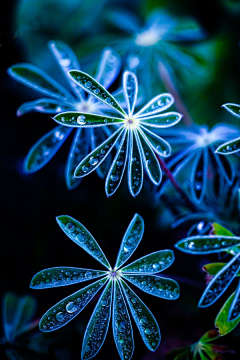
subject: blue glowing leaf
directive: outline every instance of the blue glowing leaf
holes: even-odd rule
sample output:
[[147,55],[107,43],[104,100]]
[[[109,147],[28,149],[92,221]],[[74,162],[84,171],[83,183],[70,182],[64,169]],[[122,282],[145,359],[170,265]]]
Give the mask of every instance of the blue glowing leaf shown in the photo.
[[86,91],[98,99],[111,107],[122,115],[125,115],[125,113],[121,106],[120,106],[114,98],[105,88],[89,75],[83,72],[73,70],[69,72],[70,77],[80,86]]
[[111,85],[114,81],[118,75],[121,67],[121,59],[119,55],[114,50],[110,48],[105,48],[101,56],[101,58],[95,79],[106,89],[111,86]]
[[113,309],[112,321],[113,333],[116,346],[121,360],[130,360],[133,354],[134,348],[134,343],[132,327],[131,322],[129,315],[123,295],[118,281],[114,281]]
[[237,289],[235,293],[234,298],[231,304],[229,311],[228,317],[228,321],[234,321],[239,320],[240,322],[240,281],[239,281]]
[[[99,146],[105,141],[106,141],[107,137],[111,136],[112,133],[107,131],[109,129],[106,127],[103,128],[99,127],[95,127],[90,129],[91,137],[91,151],[92,151]],[[112,156],[110,153],[103,162],[97,167],[96,171],[98,175],[101,179],[104,179],[107,174],[107,173],[112,162]]]
[[235,246],[240,245],[240,237],[225,236],[215,235],[198,235],[196,236],[188,237],[179,241],[175,245],[175,247],[183,252],[193,254],[200,254],[200,255],[204,254],[215,253],[227,250]]
[[83,177],[89,174],[97,168],[106,158],[111,151],[122,134],[122,133],[124,129],[123,126],[116,131],[99,146],[95,149],[87,156],[85,157],[77,167],[75,171],[75,177]]
[[84,130],[80,128],[81,129],[77,129],[75,136],[73,140],[71,148],[69,154],[66,166],[66,182],[68,189],[73,189],[77,187],[81,181],[81,179],[77,178],[74,177],[74,173],[77,166],[83,158],[87,155],[89,150],[89,146],[90,146],[88,137],[86,133],[87,130]]
[[153,127],[161,128],[165,128],[173,126],[177,124],[182,119],[182,115],[176,112],[170,112],[168,113],[160,114],[151,116],[147,116],[140,119],[140,124],[143,125]]
[[216,153],[223,155],[229,155],[237,152],[240,151],[240,137],[235,139],[234,139],[230,141],[226,142],[218,147],[216,150]]
[[232,103],[227,103],[221,106],[226,109],[228,112],[237,117],[240,118],[240,105]]
[[128,116],[131,117],[134,111],[135,106],[138,92],[138,83],[136,75],[134,73],[127,71],[125,71],[123,77],[123,85],[125,100],[127,104],[128,112]]
[[41,319],[39,325],[41,331],[45,332],[49,332],[54,331],[64,326],[79,314],[103,286],[107,282],[108,276],[95,282],[76,292],[62,300],[55,305],[46,312]]
[[121,269],[121,272],[133,273],[137,273],[150,274],[158,273],[166,269],[170,266],[171,266],[174,261],[174,254],[172,250],[162,250],[155,252],[145,256],[137,260]]
[[129,132],[125,131],[120,144],[118,148],[118,150],[110,168],[106,179],[105,186],[105,190],[108,197],[112,196],[116,191],[120,185],[122,180],[126,165],[126,163],[128,154]]
[[43,98],[34,101],[26,102],[19,107],[17,111],[17,116],[21,116],[29,112],[36,111],[41,113],[54,114],[61,112],[67,111],[70,108],[68,104],[65,105],[63,101],[60,101],[56,99],[46,98],[47,99]]
[[154,275],[129,274],[125,273],[127,274],[122,274],[123,277],[137,287],[143,291],[149,294],[162,298],[170,300],[174,300],[178,298],[180,294],[180,291],[179,284],[175,281],[169,278],[165,278]]
[[129,190],[132,196],[135,197],[139,194],[142,188],[143,182],[143,169],[142,158],[138,145],[135,133],[136,132],[132,131],[130,133],[129,152],[128,173],[128,184]]
[[162,179],[162,172],[158,161],[155,154],[152,149],[150,144],[144,134],[139,132],[136,132],[137,139],[138,141],[139,147],[141,150],[143,161],[145,168],[150,180],[156,185],[159,185]]
[[28,173],[32,173],[38,171],[48,163],[54,156],[68,137],[72,130],[72,129],[62,126],[58,126],[40,138],[38,142],[33,145],[26,157],[24,163],[24,171]]
[[83,341],[81,357],[83,360],[92,358],[98,353],[102,346],[105,340],[107,333],[109,325],[111,314],[112,298],[113,286],[113,282],[114,281],[110,280],[107,285],[98,301],[93,313],[88,324],[85,332]]
[[161,94],[157,96],[154,98],[149,102],[137,113],[136,112],[136,117],[140,118],[141,117],[145,117],[151,115],[156,114],[160,112],[164,111],[170,107],[171,107],[174,102],[174,100],[171,94],[167,93],[163,94]]
[[219,155],[218,153],[214,153],[214,151],[213,150],[214,157],[219,168],[220,169],[223,176],[229,185],[231,185],[233,182],[235,173],[233,167],[231,163],[228,159],[227,157]]
[[150,351],[155,351],[158,347],[160,343],[161,337],[160,331],[159,327],[155,318],[149,309],[142,301],[130,288],[125,281],[121,280],[121,284],[131,312],[134,319],[138,328],[142,338],[145,344]]
[[159,136],[155,134],[144,127],[142,126],[137,130],[143,135],[143,132],[145,136],[148,140],[151,145],[154,149],[156,153],[160,155],[160,156],[167,157],[171,155],[171,147],[168,142],[163,139]]
[[72,89],[77,96],[78,96],[81,100],[84,95],[84,94],[81,88],[74,83],[69,77],[68,72],[71,70],[80,70],[80,66],[77,58],[75,54],[71,48],[68,45],[61,41],[57,40],[58,41],[50,41],[49,43],[49,47],[55,57],[65,76]]
[[138,246],[141,241],[144,231],[144,223],[143,219],[140,215],[136,213],[130,223],[125,233],[121,243],[116,262],[115,269],[117,269],[121,267],[131,256]]
[[60,227],[68,237],[83,249],[89,254],[103,265],[109,269],[110,265],[103,252],[98,244],[94,238],[86,228],[78,221],[71,217],[66,215],[62,215],[57,217],[56,219]]
[[16,80],[33,89],[49,96],[54,97],[60,99],[71,99],[72,97],[70,93],[46,73],[37,67],[29,64],[22,63],[16,64],[12,66],[8,69],[8,74]]
[[200,299],[198,306],[201,307],[206,307],[212,305],[226,290],[232,282],[234,278],[237,274],[240,268],[240,253],[239,253],[234,257],[233,257],[231,261],[230,261],[215,275],[206,288],[203,294]]
[[192,173],[191,186],[191,192],[193,197],[195,201],[200,202],[201,202],[205,194],[207,181],[208,158],[208,149],[204,149],[197,157],[195,161],[194,162]]
[[45,269],[41,271],[34,275],[29,286],[34,289],[42,289],[63,286],[70,285],[86,281],[100,277],[104,275],[108,275],[106,271],[102,271],[89,269],[76,268],[72,267],[55,267],[53,268]]
[[56,115],[53,119],[58,123],[62,125],[73,127],[90,127],[103,126],[116,124],[124,122],[123,121],[123,119],[119,118],[112,117],[94,114],[88,113],[83,113],[75,111],[70,111],[72,112],[67,111],[69,112],[64,112]]

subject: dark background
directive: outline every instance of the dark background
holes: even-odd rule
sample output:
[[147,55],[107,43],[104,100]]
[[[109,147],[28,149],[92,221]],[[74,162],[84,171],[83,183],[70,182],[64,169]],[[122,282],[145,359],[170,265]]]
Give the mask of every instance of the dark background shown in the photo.
[[[55,220],[56,215],[67,214],[74,217],[84,224],[95,237],[104,251],[111,264],[114,264],[122,236],[135,212],[141,214],[145,221],[145,233],[141,244],[133,256],[132,260],[159,249],[172,248],[175,242],[186,235],[185,231],[175,231],[161,226],[163,213],[166,217],[166,205],[156,203],[152,189],[147,180],[140,195],[134,200],[128,193],[125,179],[121,189],[110,200],[105,197],[104,184],[95,173],[84,179],[79,187],[73,191],[67,191],[64,180],[64,167],[71,140],[66,143],[50,163],[38,173],[29,176],[22,173],[22,162],[31,145],[52,126],[48,116],[35,113],[29,114],[20,119],[15,116],[16,108],[27,99],[25,89],[7,76],[6,69],[15,62],[26,61],[20,38],[14,38],[16,29],[13,20],[16,1],[8,1],[1,10],[0,19],[1,35],[0,39],[1,77],[1,215],[0,287],[2,294],[12,291],[20,295],[31,293],[38,301],[38,318],[50,307],[64,297],[77,290],[79,285],[70,287],[37,291],[30,290],[28,286],[32,276],[43,268],[58,266],[69,266],[98,268],[98,263],[86,254],[66,237],[59,228]],[[145,347],[134,324],[135,351],[132,359],[164,359],[167,351],[196,341],[206,331],[212,328],[215,317],[224,301],[224,297],[209,309],[197,309],[198,300],[205,286],[204,275],[201,268],[204,263],[217,260],[215,256],[203,257],[193,257],[175,251],[176,260],[167,273],[179,281],[181,288],[181,298],[173,302],[160,299],[141,293],[141,297],[151,309],[159,323],[162,335],[162,342],[157,354],[150,354]],[[190,1],[170,2],[169,7],[174,6],[177,11],[195,16],[206,30],[211,38],[220,32],[229,39],[230,49],[229,54],[223,54],[225,59],[221,75],[227,83],[236,87],[239,85],[239,53],[238,44],[240,36],[240,19],[238,14],[226,12],[225,8],[220,1]],[[49,336],[55,344],[44,358],[54,358],[57,348],[68,359],[80,359],[80,354],[83,332],[94,306],[95,300],[70,324]],[[110,328],[105,344],[96,358],[101,359],[118,359]],[[219,341],[237,351],[237,341],[238,330]],[[234,355],[227,354],[226,359],[235,358]],[[219,97],[222,89],[218,87]]]

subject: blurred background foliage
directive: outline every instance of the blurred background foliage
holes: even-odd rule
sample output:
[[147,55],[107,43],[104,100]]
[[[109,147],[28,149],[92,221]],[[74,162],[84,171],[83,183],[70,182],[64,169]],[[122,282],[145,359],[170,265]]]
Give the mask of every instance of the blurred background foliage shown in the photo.
[[[181,44],[197,61],[195,68],[187,69],[173,65],[174,75],[170,71],[171,79],[170,88],[176,88],[186,112],[195,123],[211,126],[222,122],[239,126],[236,119],[221,108],[222,104],[228,102],[240,103],[240,56],[239,52],[240,30],[240,0],[183,1],[173,0],[164,1],[144,0],[97,0],[12,0],[5,4],[5,11],[1,12],[1,26],[0,50],[1,54],[2,126],[1,154],[2,170],[2,250],[0,254],[1,273],[0,284],[2,298],[6,292],[13,291],[20,295],[30,293],[28,285],[33,274],[43,268],[62,265],[94,268],[93,260],[76,251],[76,245],[68,242],[55,223],[55,216],[64,213],[79,219],[97,238],[110,261],[114,261],[121,238],[127,225],[136,211],[143,216],[146,226],[143,243],[136,252],[136,258],[148,252],[172,247],[175,242],[185,236],[191,225],[171,228],[177,216],[193,212],[175,192],[158,200],[155,190],[146,180],[140,195],[135,200],[129,196],[125,180],[114,198],[106,199],[103,183],[95,173],[83,181],[77,190],[70,192],[66,189],[63,175],[67,152],[66,145],[59,153],[41,172],[28,176],[22,173],[22,163],[30,147],[41,135],[52,128],[52,121],[48,115],[34,113],[18,119],[14,112],[23,101],[35,99],[36,94],[32,90],[24,89],[7,76],[6,69],[15,62],[29,62],[39,66],[55,77],[59,70],[48,51],[47,42],[53,39],[63,40],[74,49],[84,70],[93,73],[103,46],[112,45],[119,49],[126,35],[109,20],[109,14],[113,11],[130,11],[143,25],[151,12],[159,8],[168,12],[174,17],[192,17],[199,23],[205,35],[201,40]],[[216,261],[216,255],[203,256],[197,259],[175,251],[176,260],[168,273],[181,284],[181,297],[174,305],[159,299],[143,298],[156,316],[162,331],[162,343],[156,353],[149,353],[142,344],[135,328],[136,344],[134,359],[150,360],[163,359],[170,350],[195,343],[207,331],[211,329],[219,306],[215,305],[208,309],[197,309],[197,303],[205,284],[202,268],[204,264]],[[47,335],[45,344],[50,346],[43,354],[17,355],[15,347],[1,344],[1,359],[10,350],[14,353],[10,359],[45,358],[65,360],[79,359],[83,332],[95,304],[91,305],[76,320],[57,332]],[[34,293],[39,305],[36,312],[37,318],[61,298],[69,293],[68,289],[55,289],[54,294],[47,292]],[[212,213],[210,220],[225,219],[224,206],[218,206],[222,194],[215,190],[206,202]],[[239,358],[238,346],[239,328],[219,341],[237,352],[226,354],[226,359]],[[111,333],[97,358],[106,360],[117,357]],[[236,202],[227,203],[229,218],[227,227],[236,229]],[[164,86],[159,77],[151,91],[156,96]],[[120,75],[115,86],[122,84]],[[197,214],[206,213],[205,209],[199,209]],[[123,55],[124,67],[129,65]]]

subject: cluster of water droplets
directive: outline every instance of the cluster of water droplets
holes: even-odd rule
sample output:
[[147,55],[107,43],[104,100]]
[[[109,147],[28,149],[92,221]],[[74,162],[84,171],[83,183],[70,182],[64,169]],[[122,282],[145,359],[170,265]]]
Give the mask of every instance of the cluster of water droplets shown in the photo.
[[237,239],[233,237],[217,237],[209,236],[201,237],[196,237],[181,241],[178,243],[177,247],[181,249],[181,248],[186,250],[190,252],[197,252],[201,253],[203,252],[220,251],[230,247],[235,246],[240,243],[240,239]]
[[146,118],[148,117],[141,118],[141,122],[143,125],[146,124],[153,126],[155,125],[156,127],[160,126],[164,127],[165,126],[170,126],[178,122],[180,117],[179,114],[175,113],[168,113],[164,114],[154,115],[152,117]]
[[240,150],[240,140],[235,140],[237,141],[230,142],[232,143],[221,147],[220,150],[221,152],[226,153],[230,152],[230,153],[234,151]]
[[173,103],[172,97],[171,97],[168,95],[160,95],[156,101],[152,102],[150,102],[149,106],[145,108],[144,109],[139,115],[140,117],[148,116],[148,114],[153,112],[155,113],[159,111],[159,112],[165,109]]

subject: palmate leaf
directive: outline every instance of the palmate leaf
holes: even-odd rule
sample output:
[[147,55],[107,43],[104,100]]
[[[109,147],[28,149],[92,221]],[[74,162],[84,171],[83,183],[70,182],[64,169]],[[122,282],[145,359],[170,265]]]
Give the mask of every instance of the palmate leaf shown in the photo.
[[71,217],[66,215],[56,217],[57,222],[60,227],[68,237],[83,249],[90,255],[98,261],[108,269],[111,267],[103,252],[98,244],[94,238],[86,228],[78,221]]
[[104,88],[108,88],[114,81],[119,73],[121,66],[121,59],[117,52],[110,48],[107,48],[103,50],[99,64],[99,66],[95,78],[99,83],[103,85]]
[[70,105],[69,104],[65,104],[64,102],[57,99],[45,98],[44,98],[32,101],[23,103],[18,109],[17,112],[17,116],[21,116],[25,114],[30,112],[35,111],[42,113],[53,114],[66,111],[70,109]]
[[180,290],[179,286],[177,282],[169,278],[165,278],[153,275],[130,274],[125,273],[127,274],[122,274],[123,278],[124,278],[143,291],[154,296],[160,297],[161,298],[170,300],[174,300],[178,298],[180,294]]
[[167,93],[166,93],[158,95],[154,98],[143,107],[140,111],[135,114],[135,116],[139,118],[151,115],[164,111],[170,107],[171,107],[174,102],[174,100],[171,94]]
[[141,241],[144,231],[144,223],[143,219],[140,215],[136,213],[130,223],[125,233],[121,243],[117,258],[115,267],[113,267],[117,270],[118,269],[129,259],[136,249]]
[[240,237],[225,236],[215,235],[198,235],[183,239],[177,242],[174,246],[179,250],[186,253],[193,254],[206,254],[218,252],[225,251],[235,246],[240,245]]
[[239,319],[240,322],[240,281],[239,281],[237,289],[229,310],[228,319],[228,321],[234,321]]
[[138,91],[138,83],[136,75],[134,73],[127,71],[125,71],[123,77],[123,85],[125,100],[127,104],[128,112],[128,116],[132,116],[135,107]]
[[134,343],[132,327],[130,317],[126,305],[120,286],[118,281],[114,281],[113,309],[112,322],[114,340],[121,360],[128,360],[132,357],[134,349]]
[[143,182],[143,170],[142,157],[140,153],[135,133],[135,131],[131,131],[130,133],[129,146],[129,151],[128,172],[128,187],[130,192],[133,197],[136,197],[140,192],[142,188]]
[[72,112],[67,111],[69,112],[64,112],[56,115],[53,119],[58,123],[61,125],[73,127],[90,127],[103,126],[116,124],[123,123],[123,119],[100,115],[88,113],[84,113],[75,111],[70,111]]
[[240,105],[232,103],[227,103],[221,106],[223,107],[223,108],[233,115],[239,118],[240,118]]
[[200,299],[198,306],[201,307],[206,307],[212,305],[226,290],[232,282],[234,278],[237,274],[240,269],[240,253],[239,253],[230,261],[226,264],[224,268],[217,273],[209,283]]
[[229,321],[228,322],[229,311],[231,306],[234,299],[235,293],[233,293],[227,300],[224,304],[217,316],[215,320],[215,326],[218,330],[220,336],[223,336],[229,333],[238,325],[240,321],[240,317],[236,318],[235,320]]
[[65,325],[79,314],[103,286],[107,282],[108,276],[91,284],[69,296],[59,302],[47,311],[43,316],[40,321],[39,326],[41,331],[45,332],[49,332],[57,330]]
[[174,254],[172,250],[161,250],[156,252],[155,252],[145,256],[122,268],[120,272],[127,273],[136,273],[151,274],[158,273],[166,269],[170,266],[171,266],[174,261]]
[[140,133],[145,135],[145,136],[148,140],[153,148],[154,148],[155,152],[161,156],[167,157],[171,155],[171,147],[168,142],[163,139],[149,130],[142,126],[140,126],[140,127],[138,130]]
[[229,155],[237,152],[240,151],[240,137],[235,139],[234,139],[224,143],[225,144],[220,145],[216,150],[216,153],[224,155]]
[[126,115],[125,111],[122,108],[117,102],[111,94],[98,82],[89,75],[81,71],[73,70],[69,72],[70,77],[80,86],[87,92],[106,104],[107,104],[122,115]]
[[151,116],[147,116],[140,119],[140,124],[142,125],[159,128],[165,128],[173,126],[180,122],[182,115],[176,112],[170,112],[168,113],[160,114]]
[[93,171],[104,161],[115,145],[123,133],[124,127],[122,127],[117,130],[108,138],[100,145],[95,149],[87,156],[82,160],[75,170],[74,176],[77,177],[83,177],[89,174]]
[[84,336],[82,348],[81,358],[85,360],[86,359],[90,359],[98,353],[102,346],[105,340],[107,333],[109,325],[111,315],[112,299],[113,286],[113,282],[114,281],[110,280],[107,285],[98,301],[93,313],[87,326]]
[[106,271],[102,271],[89,269],[85,269],[72,267],[56,267],[43,270],[34,275],[29,286],[34,289],[42,289],[56,287],[69,285],[91,280],[108,274]]
[[128,304],[133,317],[135,321],[140,333],[143,340],[145,344],[150,351],[155,351],[158,347],[160,343],[161,337],[160,331],[159,327],[155,318],[151,312],[148,308],[142,301],[129,287],[124,280],[121,280],[121,285]]
[[24,171],[28,173],[33,173],[39,170],[47,164],[54,156],[68,137],[72,130],[72,129],[61,126],[57,126],[38,140],[33,146],[30,150],[25,159],[24,164]]

